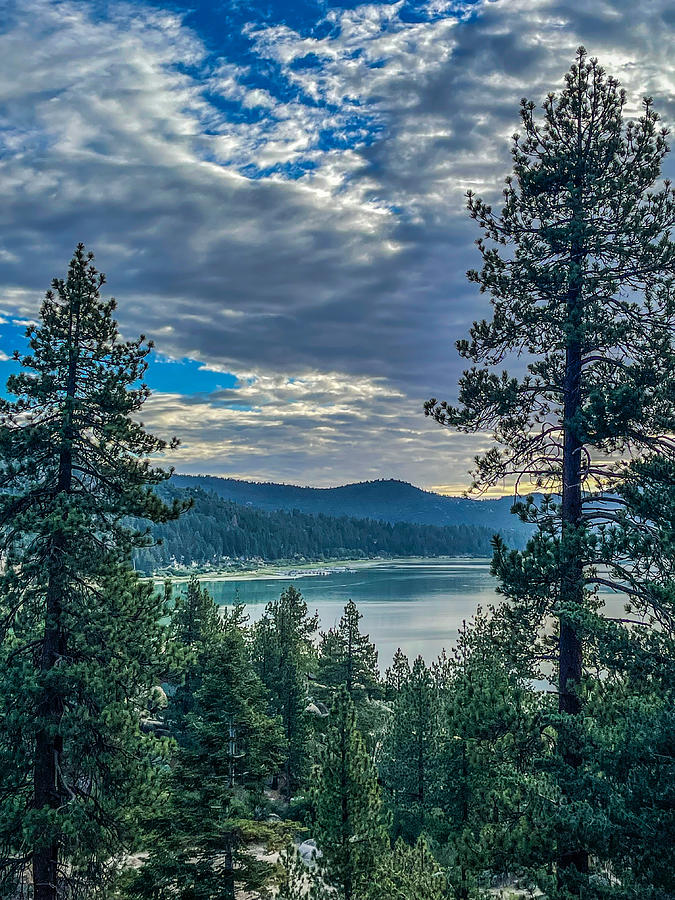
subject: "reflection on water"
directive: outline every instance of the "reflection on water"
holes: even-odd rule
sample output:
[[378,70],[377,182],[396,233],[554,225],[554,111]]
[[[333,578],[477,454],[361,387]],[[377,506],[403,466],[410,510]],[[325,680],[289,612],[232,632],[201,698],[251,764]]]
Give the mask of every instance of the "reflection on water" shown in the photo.
[[[451,650],[464,620],[469,621],[477,607],[499,602],[487,559],[471,560],[451,560],[395,561],[379,563],[350,572],[341,571],[326,575],[288,578],[265,578],[234,581],[204,581],[217,604],[231,604],[237,590],[253,622],[260,617],[266,604],[277,597],[291,582],[303,594],[311,611],[318,610],[322,629],[336,625],[349,598],[355,600],[363,617],[361,626],[378,647],[381,670],[389,665],[398,646],[412,659],[420,653],[429,664],[445,649]],[[613,597],[608,603],[613,615],[619,614],[624,601]]]

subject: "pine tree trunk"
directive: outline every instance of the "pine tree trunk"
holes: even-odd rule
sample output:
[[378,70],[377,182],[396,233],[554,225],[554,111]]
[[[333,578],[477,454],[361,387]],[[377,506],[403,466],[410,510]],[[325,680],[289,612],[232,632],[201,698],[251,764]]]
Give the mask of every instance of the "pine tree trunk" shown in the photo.
[[225,857],[225,866],[223,874],[223,895],[226,900],[235,900],[236,896],[236,891],[232,841],[228,840],[226,844]]
[[[60,765],[63,743],[59,728],[63,712],[63,699],[52,686],[46,686],[37,704],[37,715],[43,726],[36,736],[33,778],[34,804],[36,810],[56,809],[61,805],[63,789],[59,782],[61,775]],[[45,604],[45,627],[40,664],[42,678],[57,665],[65,650],[65,638],[62,627],[62,605],[64,584],[63,559],[65,540],[63,533],[57,532],[54,537],[48,562],[49,572]],[[79,310],[75,309],[71,332],[70,353],[66,392],[62,442],[59,458],[59,468],[56,495],[69,494],[72,489],[72,448],[74,436],[74,402],[77,378],[76,348],[79,328]],[[34,846],[32,857],[35,900],[57,900],[57,890],[59,855],[58,841]]]
[[344,900],[352,900],[353,892],[351,850],[350,842],[351,834],[351,827],[349,807],[349,787],[347,775],[348,734],[343,726],[341,737],[341,744],[340,748],[341,756],[341,806],[340,810],[341,822],[341,837],[344,867],[343,872],[343,888]]
[[286,803],[290,803],[292,798],[291,783],[291,766],[290,755],[286,758],[285,771],[285,778],[284,795]]
[[348,630],[348,642],[346,666],[346,685],[349,696],[353,698],[353,654],[352,641],[353,633],[351,623]]
[[423,734],[423,726],[418,721],[417,757],[417,796],[420,807],[419,811],[421,823],[424,824],[424,803],[425,799],[424,784],[425,772],[424,774],[425,762]]
[[[578,420],[581,409],[582,356],[581,327],[583,319],[582,270],[585,257],[582,234],[584,219],[583,201],[585,160],[582,115],[582,85],[579,79],[576,130],[576,164],[574,176],[573,219],[575,230],[572,235],[570,279],[567,297],[567,330],[564,380],[562,518],[563,555],[560,587],[561,603],[572,608],[581,607],[584,595],[583,564],[575,537],[582,523],[582,444]],[[570,716],[579,715],[581,706],[577,691],[582,675],[582,643],[575,624],[562,613],[559,628],[559,711]],[[567,870],[574,868],[580,873],[588,872],[588,854],[583,848],[572,846],[563,849],[558,858],[558,881],[564,881]],[[570,740],[569,729],[566,734],[558,735],[562,740],[561,752],[564,763],[576,770],[581,764],[579,751]]]
[[285,767],[285,776],[286,780],[284,794],[286,802],[290,803],[292,796],[291,780],[294,773],[291,758],[294,751],[294,746],[293,707],[293,692],[289,674],[287,671],[286,710],[286,735],[288,746]]
[[[38,718],[48,726],[39,731],[36,736],[34,774],[34,803],[37,810],[48,808],[55,809],[60,805],[60,792],[58,783],[59,761],[62,750],[62,739],[48,731],[49,726],[57,726],[61,712],[59,696],[52,690],[45,690],[37,708]],[[57,895],[58,845],[55,841],[33,847],[33,875],[35,900],[55,900]],[[46,606],[47,619],[40,666],[43,674],[53,668],[59,657],[62,646],[59,624],[60,614],[59,591],[52,582],[48,590]]]
[[[51,687],[45,687],[37,707],[37,716],[44,726],[36,735],[33,781],[35,810],[58,809],[62,800],[62,789],[59,783],[61,758],[63,747],[62,737],[58,733],[63,707],[62,697]],[[46,621],[40,665],[43,677],[56,666],[65,649],[61,625],[61,603],[62,585],[59,577],[60,558],[63,548],[63,539],[57,535],[53,544],[50,576],[47,591],[45,615]],[[33,847],[33,875],[35,900],[54,900],[57,896],[58,842]]]
[[[580,607],[583,602],[583,562],[574,538],[582,522],[581,443],[576,420],[581,406],[582,349],[579,335],[581,290],[578,271],[574,276],[567,299],[570,334],[566,350],[564,386],[564,414],[562,504],[562,526],[563,548],[560,594],[561,603],[570,607]],[[582,642],[575,625],[563,612],[559,625],[559,712],[575,716],[581,711],[577,690],[582,674]],[[566,869],[574,867],[580,872],[588,872],[588,854],[581,848],[572,847],[561,852],[558,859],[559,880],[563,880]],[[577,769],[581,763],[578,750],[570,743],[569,735],[560,734],[562,758],[567,765]],[[581,266],[581,253],[576,246],[572,254],[572,266]]]
[[[581,445],[574,427],[569,424],[574,418],[580,405],[581,353],[578,342],[569,346],[566,357],[565,398],[565,429],[563,451],[562,531],[565,550],[562,561],[563,569],[561,573],[561,600],[563,604],[577,605],[583,601],[582,565],[578,555],[568,543],[581,522],[582,500],[580,463],[581,459]],[[580,680],[582,672],[582,658],[581,643],[574,625],[563,615],[560,622],[559,655],[559,708],[561,712],[576,714],[580,708],[575,688]]]

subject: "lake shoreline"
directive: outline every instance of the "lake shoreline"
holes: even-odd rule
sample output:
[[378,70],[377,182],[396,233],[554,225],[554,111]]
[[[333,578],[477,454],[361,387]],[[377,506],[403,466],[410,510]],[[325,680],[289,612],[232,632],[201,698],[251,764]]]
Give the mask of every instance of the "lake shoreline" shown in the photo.
[[322,577],[347,571],[373,567],[379,565],[399,565],[422,564],[432,561],[471,560],[482,560],[486,557],[474,556],[436,556],[432,557],[380,557],[352,559],[336,559],[317,562],[299,563],[295,565],[269,563],[254,568],[235,571],[198,571],[177,575],[154,574],[143,579],[152,581],[160,584],[167,580],[177,584],[186,584],[195,576],[200,582],[224,582],[258,580],[282,580],[312,577]]

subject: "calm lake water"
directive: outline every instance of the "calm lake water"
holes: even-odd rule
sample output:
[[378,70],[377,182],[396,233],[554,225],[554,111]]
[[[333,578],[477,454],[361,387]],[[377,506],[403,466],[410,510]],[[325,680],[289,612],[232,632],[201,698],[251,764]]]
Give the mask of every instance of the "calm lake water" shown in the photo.
[[352,572],[337,572],[326,575],[285,578],[268,578],[204,582],[217,604],[231,605],[237,589],[253,622],[260,617],[266,604],[277,597],[291,583],[303,594],[311,611],[318,610],[322,630],[337,625],[347,599],[355,600],[363,617],[361,628],[377,646],[381,670],[388,666],[396,649],[400,647],[411,659],[419,654],[430,664],[442,650],[452,648],[464,620],[470,620],[477,607],[498,601],[487,558],[446,560],[389,561],[359,568]]

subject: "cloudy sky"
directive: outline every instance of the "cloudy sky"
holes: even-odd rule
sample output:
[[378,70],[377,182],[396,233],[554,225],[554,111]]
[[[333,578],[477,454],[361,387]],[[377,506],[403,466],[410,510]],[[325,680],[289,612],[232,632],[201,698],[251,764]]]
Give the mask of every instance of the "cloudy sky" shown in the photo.
[[155,392],[143,420],[161,435],[179,435],[183,444],[171,461],[180,470],[323,486],[389,476],[458,493],[466,484],[471,458],[487,439],[449,434],[423,417],[422,402],[430,396],[453,398],[461,367],[453,344],[488,307],[464,274],[476,262],[475,229],[463,206],[467,187],[493,198],[509,168],[509,137],[518,127],[518,101],[525,95],[537,101],[559,86],[580,42],[628,89],[633,113],[642,95],[651,94],[667,125],[675,121],[675,7],[667,0],[447,0],[328,4],[319,0],[147,0],[139,2],[80,0],[0,0],[0,377],[13,367],[4,357],[22,344],[21,336],[53,274],[62,274],[79,239],[92,248],[116,298],[123,334],[152,336],[157,349],[148,380]]

